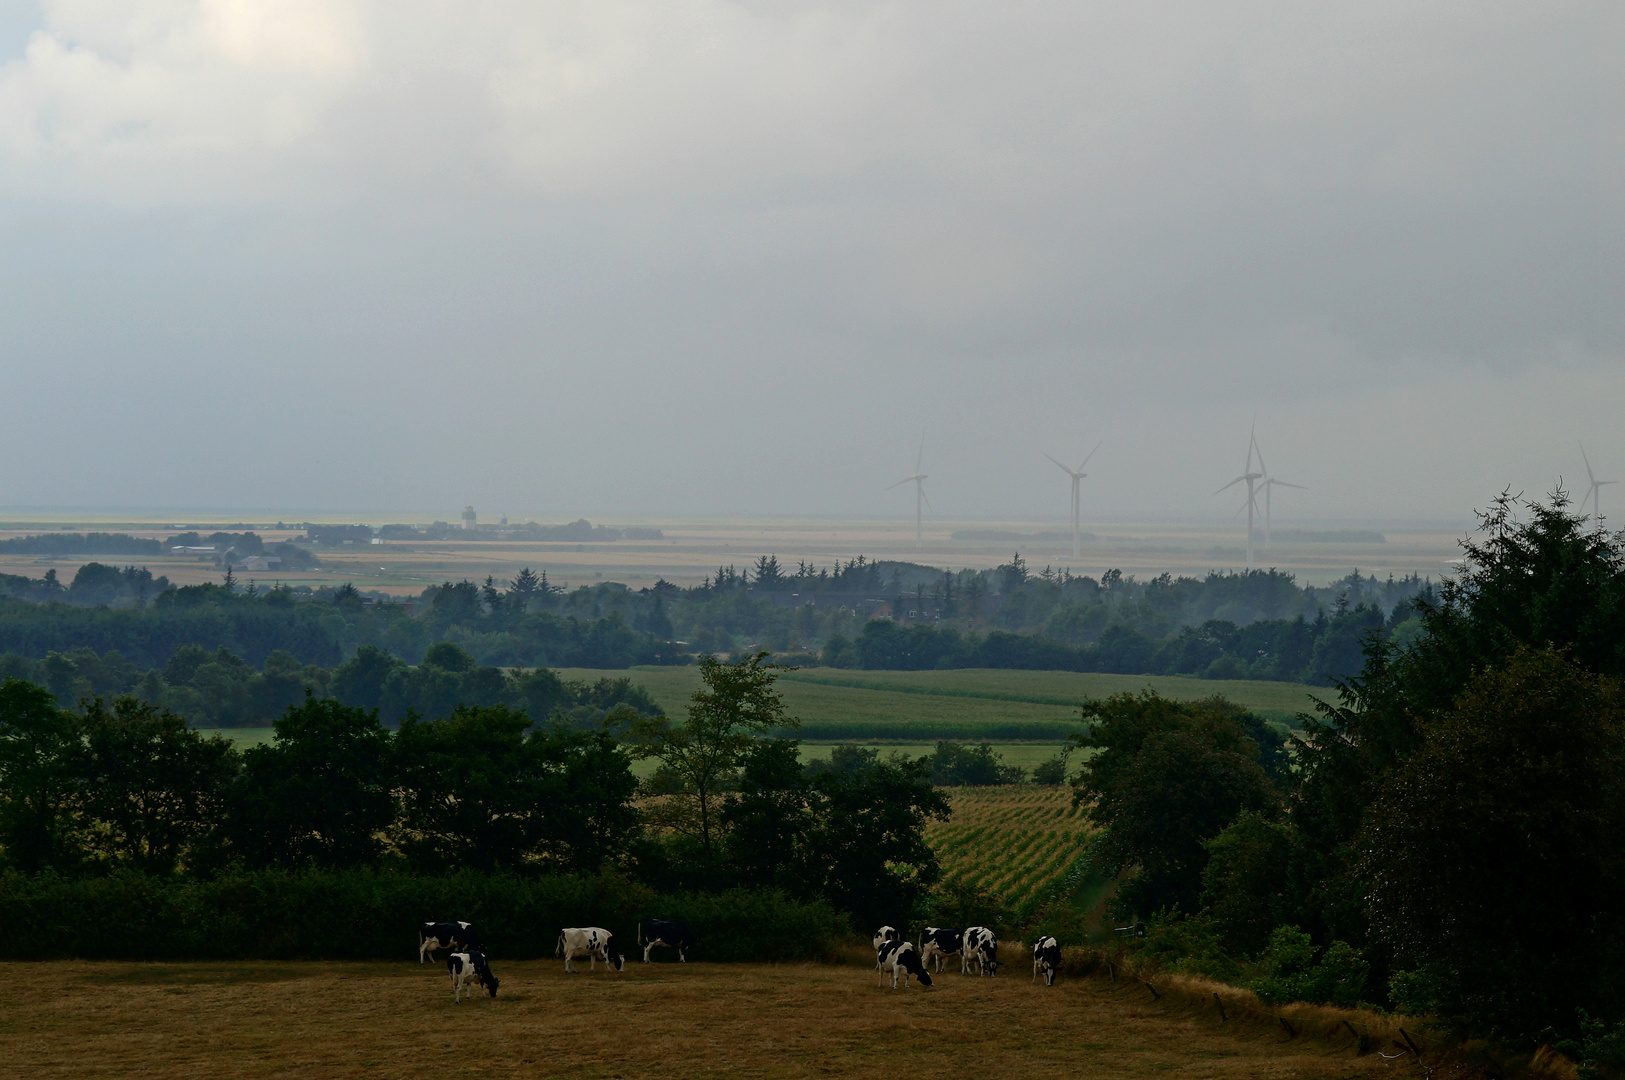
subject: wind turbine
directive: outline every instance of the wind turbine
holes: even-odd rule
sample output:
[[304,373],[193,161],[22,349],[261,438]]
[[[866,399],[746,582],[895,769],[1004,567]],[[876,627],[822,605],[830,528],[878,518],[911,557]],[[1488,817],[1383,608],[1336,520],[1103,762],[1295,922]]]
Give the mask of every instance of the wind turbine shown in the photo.
[[1081,558],[1080,539],[1080,483],[1087,475],[1083,470],[1102,443],[1097,442],[1097,446],[1092,450],[1075,471],[1069,468],[1060,461],[1044,452],[1044,456],[1050,460],[1071,477],[1071,502],[1073,558]]
[[1277,479],[1268,476],[1267,469],[1262,456],[1261,447],[1258,451],[1259,468],[1265,475],[1259,487],[1265,494],[1265,503],[1264,514],[1265,518],[1264,541],[1264,546],[1267,551],[1271,545],[1271,516],[1272,490],[1276,486],[1307,490],[1306,486],[1291,483]]
[[922,516],[922,505],[929,505],[929,501],[924,495],[923,482],[929,477],[920,471],[923,461],[923,443],[924,436],[923,432],[917,457],[915,474],[888,486],[887,491],[912,481],[916,487],[916,546],[918,551],[923,548]]
[[1591,500],[1593,507],[1593,519],[1600,524],[1601,520],[1600,509],[1598,499],[1600,495],[1600,488],[1616,482],[1617,481],[1597,481],[1584,451],[1583,442],[1580,447],[1588,475],[1589,487],[1587,492],[1580,502],[1579,508],[1583,514],[1586,501]]
[[[1253,567],[1254,533],[1254,519],[1256,508],[1257,482],[1265,477],[1261,453],[1256,446],[1256,421],[1250,431],[1249,445],[1243,474],[1220,488],[1215,494],[1221,493],[1238,484],[1246,483],[1247,499],[1244,508],[1248,517],[1247,542],[1247,559],[1246,568],[1250,571]],[[1258,471],[1254,471],[1254,459],[1255,455],[1259,458]]]

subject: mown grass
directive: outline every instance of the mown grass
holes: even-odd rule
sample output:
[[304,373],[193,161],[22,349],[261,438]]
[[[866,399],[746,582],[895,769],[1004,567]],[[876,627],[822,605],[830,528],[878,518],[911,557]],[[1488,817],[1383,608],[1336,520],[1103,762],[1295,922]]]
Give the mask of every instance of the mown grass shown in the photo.
[[944,974],[930,991],[876,989],[873,971],[863,967],[806,965],[629,964],[626,973],[565,975],[558,960],[492,964],[502,983],[499,997],[454,1005],[443,967],[400,963],[139,964],[70,962],[4,965],[0,980],[0,1050],[31,1077],[397,1077],[498,1076],[611,1078],[906,1076],[948,1070],[995,1080],[1041,1076],[1360,1077],[1393,1076],[1392,1065],[1333,1041],[1289,1037],[1275,1023],[1220,1022],[1216,1010],[1153,1000],[1141,985],[1065,976],[1051,989],[1032,983],[1018,962],[997,980]]

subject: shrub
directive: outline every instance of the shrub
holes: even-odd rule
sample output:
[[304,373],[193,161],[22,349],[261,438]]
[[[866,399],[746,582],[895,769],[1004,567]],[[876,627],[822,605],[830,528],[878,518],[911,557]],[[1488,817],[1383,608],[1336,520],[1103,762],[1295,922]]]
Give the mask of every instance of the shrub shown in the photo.
[[413,954],[417,924],[430,919],[462,919],[475,923],[498,956],[515,959],[551,956],[560,927],[600,925],[621,936],[630,951],[639,917],[685,917],[695,929],[707,960],[819,960],[833,955],[844,931],[843,919],[823,901],[799,902],[775,893],[738,890],[719,896],[660,896],[616,873],[527,877],[465,873],[434,878],[372,871],[268,871],[231,873],[205,881],[122,873],[100,878],[71,878],[55,874],[0,873],[0,902],[11,918],[0,956],[19,960],[69,956],[90,959],[405,959]]
[[1265,1001],[1275,1003],[1301,1001],[1355,1007],[1368,974],[1368,966],[1356,950],[1343,941],[1334,941],[1322,950],[1316,949],[1308,933],[1295,926],[1282,926],[1274,930],[1259,963],[1263,976],[1243,984]]

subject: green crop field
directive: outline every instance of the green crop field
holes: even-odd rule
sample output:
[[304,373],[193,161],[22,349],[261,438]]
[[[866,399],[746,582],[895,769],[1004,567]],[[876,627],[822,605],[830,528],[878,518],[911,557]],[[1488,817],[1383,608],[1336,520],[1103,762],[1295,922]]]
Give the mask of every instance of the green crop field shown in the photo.
[[1020,910],[1064,878],[1084,852],[1090,829],[1082,810],[1072,808],[1070,786],[1051,787],[1026,784],[1003,787],[954,789],[949,795],[953,810],[950,820],[930,823],[925,837],[936,852],[945,872],[970,882],[1001,897],[1011,907]]
[[[802,735],[807,741],[923,742],[941,739],[984,739],[998,743],[1029,741],[1059,743],[1078,728],[1078,703],[1085,698],[1150,688],[1175,699],[1188,700],[1220,694],[1272,720],[1289,724],[1298,712],[1312,712],[1314,696],[1330,697],[1329,690],[1290,683],[1169,677],[975,669],[921,672],[886,672],[815,668],[786,673],[778,682],[788,710],[803,721]],[[623,671],[564,669],[560,674],[573,680],[629,676],[647,688],[669,715],[682,717],[690,695],[700,685],[697,667],[641,667]]]

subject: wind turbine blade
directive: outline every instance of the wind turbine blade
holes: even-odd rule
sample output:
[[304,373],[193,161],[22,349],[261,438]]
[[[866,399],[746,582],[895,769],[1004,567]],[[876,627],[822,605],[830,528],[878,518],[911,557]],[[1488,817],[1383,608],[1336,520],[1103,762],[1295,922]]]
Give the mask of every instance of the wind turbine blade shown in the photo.
[[924,493],[923,482],[919,488],[919,494],[927,508],[932,508],[934,513],[934,508],[930,502],[929,497]]
[[1304,490],[1308,490],[1307,486],[1278,480],[1272,478],[1265,481],[1265,483],[1273,485],[1286,487]]
[[916,474],[919,474],[923,463],[923,445],[925,434],[922,429],[922,435],[917,456]]
[[1218,494],[1246,480],[1246,476],[1241,476],[1233,480],[1216,491],[1215,494]]
[[1073,475],[1072,470],[1062,463],[1045,452],[1043,456],[1050,460],[1069,475]]
[[1596,481],[1590,465],[1589,460],[1583,448],[1583,443],[1579,444],[1583,460],[1585,463],[1588,475],[1588,479],[1595,485]]
[[909,477],[887,486],[884,490],[890,490],[914,480],[914,477]]
[[1090,451],[1089,455],[1085,458],[1078,468],[1078,472],[1082,472],[1094,455],[1103,443],[1103,440],[1097,442],[1096,447]]

